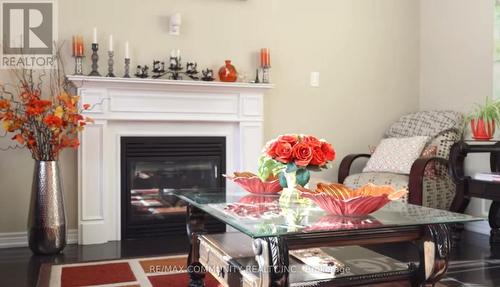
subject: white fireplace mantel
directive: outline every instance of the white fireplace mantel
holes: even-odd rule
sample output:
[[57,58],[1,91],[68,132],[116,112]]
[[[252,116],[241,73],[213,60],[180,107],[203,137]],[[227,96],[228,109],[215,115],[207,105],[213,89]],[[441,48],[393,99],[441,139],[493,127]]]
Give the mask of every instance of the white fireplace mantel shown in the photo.
[[226,138],[226,173],[241,170],[256,170],[256,164],[263,142],[263,97],[265,92],[274,86],[266,84],[231,83],[150,79],[67,76],[76,85],[83,104],[89,104],[93,107],[84,113],[94,119],[95,123],[87,126],[81,137],[81,143],[78,155],[78,244],[97,244],[121,239],[120,137],[125,136],[222,136]]

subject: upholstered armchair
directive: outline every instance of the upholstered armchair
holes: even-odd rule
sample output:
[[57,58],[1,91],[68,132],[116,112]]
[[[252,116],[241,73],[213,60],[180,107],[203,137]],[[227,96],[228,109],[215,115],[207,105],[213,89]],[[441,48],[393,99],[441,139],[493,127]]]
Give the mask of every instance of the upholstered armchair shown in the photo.
[[455,198],[456,188],[449,171],[448,160],[451,146],[462,138],[463,122],[463,115],[450,111],[424,111],[403,116],[397,122],[393,123],[385,133],[383,138],[405,138],[419,136],[425,136],[430,137],[426,147],[433,147],[434,153],[430,156],[426,155],[419,158],[413,163],[409,174],[404,174],[381,172],[363,172],[355,174],[350,174],[353,162],[360,158],[370,158],[371,154],[352,154],[345,157],[340,164],[338,181],[352,188],[356,188],[368,183],[380,185],[390,185],[398,189],[405,189],[409,191],[408,196],[403,201],[418,205],[447,210],[458,211],[460,200]]

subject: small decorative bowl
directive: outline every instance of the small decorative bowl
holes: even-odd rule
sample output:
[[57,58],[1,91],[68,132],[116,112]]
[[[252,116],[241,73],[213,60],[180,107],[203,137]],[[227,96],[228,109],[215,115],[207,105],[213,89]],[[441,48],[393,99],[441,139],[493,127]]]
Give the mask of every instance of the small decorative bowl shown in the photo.
[[252,173],[248,172],[235,172],[234,175],[223,175],[227,178],[231,180],[237,184],[250,193],[263,195],[266,194],[275,194],[283,190],[280,184],[279,179],[275,179],[268,181],[263,181],[256,175]]
[[354,190],[350,189],[344,185],[335,183],[330,184],[318,183],[316,190],[314,191],[299,187],[302,196],[310,199],[327,212],[334,215],[353,216],[365,216],[378,210],[393,200],[397,200],[406,195],[407,191],[404,190],[396,191],[390,186],[377,186],[372,184],[368,184],[358,189]]

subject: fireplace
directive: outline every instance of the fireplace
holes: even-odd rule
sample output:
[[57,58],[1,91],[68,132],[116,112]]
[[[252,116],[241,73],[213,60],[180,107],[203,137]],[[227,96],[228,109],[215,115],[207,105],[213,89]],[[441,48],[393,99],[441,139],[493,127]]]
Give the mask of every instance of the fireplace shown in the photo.
[[[175,191],[225,192],[225,181],[223,177],[226,167],[226,139],[222,137],[121,137],[121,176],[122,198],[121,219],[122,239],[165,236],[186,236],[185,220],[186,216],[186,203],[169,193]],[[207,226],[208,231],[225,231],[225,226],[212,219]]]
[[[178,81],[153,79],[67,76],[77,87],[82,103],[90,104],[93,108],[83,112],[95,120],[88,124],[81,136],[78,156],[78,244],[99,244],[123,239],[122,223],[123,205],[122,199],[124,192],[122,175],[122,139],[131,138],[155,138],[170,137],[174,140],[179,137],[217,137],[225,139],[225,170],[226,174],[236,171],[255,171],[263,142],[264,93],[273,87],[269,84],[230,83],[193,81]],[[147,156],[150,160],[136,163],[136,169],[158,169],[153,160],[154,156]],[[130,226],[140,234],[140,226],[162,224],[154,220],[141,224],[138,217]],[[150,183],[137,181],[138,189],[154,189]],[[232,182],[226,180],[226,189],[228,193],[237,188]],[[217,166],[219,175],[222,171],[222,164]],[[176,154],[167,154],[170,161]],[[143,220],[156,218],[147,215]],[[176,224],[163,224],[167,227],[172,227]],[[158,232],[164,231],[164,227],[158,227]],[[175,208],[166,209],[174,214]],[[222,186],[224,180],[219,177]],[[178,227],[184,231],[184,225]]]

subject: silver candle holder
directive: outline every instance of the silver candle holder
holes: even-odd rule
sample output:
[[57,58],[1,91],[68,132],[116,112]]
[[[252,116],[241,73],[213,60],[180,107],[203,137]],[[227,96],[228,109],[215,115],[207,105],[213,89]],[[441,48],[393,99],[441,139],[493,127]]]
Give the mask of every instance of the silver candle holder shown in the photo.
[[108,74],[105,76],[110,77],[115,77],[113,70],[114,62],[114,51],[108,51]]
[[130,78],[129,69],[130,71],[130,58],[125,58],[125,59],[124,76],[122,77],[126,78]]
[[75,60],[75,70],[74,75],[83,75],[83,56],[74,56]]
[[270,66],[265,66],[263,67],[262,68],[262,83],[266,83],[266,84],[270,83]]
[[99,47],[97,43],[92,43],[92,50],[93,52],[91,57],[92,63],[91,67],[92,69],[91,74],[90,72],[89,76],[101,76],[99,72],[98,71],[98,62],[99,58],[98,53],[98,47]]

